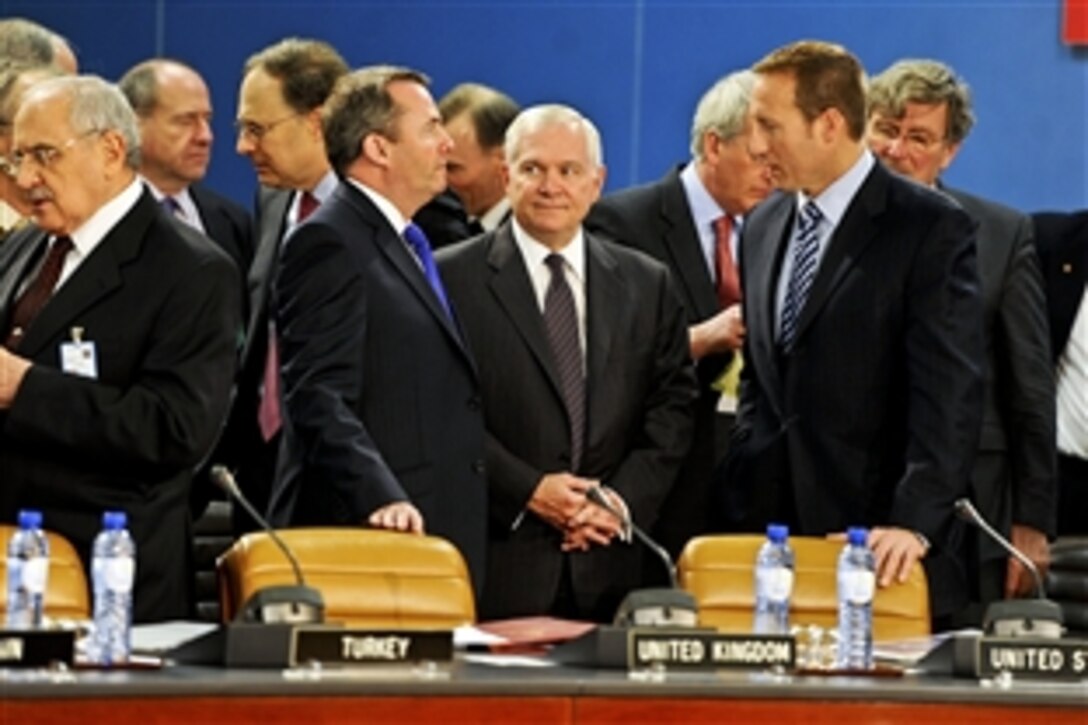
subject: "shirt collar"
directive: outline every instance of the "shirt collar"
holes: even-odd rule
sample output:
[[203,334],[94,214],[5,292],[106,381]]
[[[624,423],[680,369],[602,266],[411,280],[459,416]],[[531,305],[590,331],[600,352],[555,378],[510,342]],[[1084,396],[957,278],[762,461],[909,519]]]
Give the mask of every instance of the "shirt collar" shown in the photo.
[[333,170],[330,169],[322,178],[311,192],[320,204],[324,204],[331,196],[335,190],[338,182],[338,178]]
[[[511,219],[515,242],[528,268],[546,265],[545,259],[554,252],[549,247],[534,238],[522,228],[515,217]],[[556,253],[563,257],[569,269],[580,283],[585,281],[585,241],[583,232],[580,227],[570,242]]]
[[679,177],[682,185],[691,211],[692,217],[697,229],[712,228],[717,219],[727,214],[714,199],[707,190],[696,170],[696,163],[692,160],[681,172]]
[[408,222],[392,202],[378,192],[367,186],[356,179],[347,176],[347,181],[362,192],[378,209],[398,235],[402,237]]
[[497,228],[509,212],[510,208],[510,203],[507,197],[503,196],[499,201],[480,217],[478,221],[485,231],[492,231]]
[[138,202],[145,189],[140,177],[134,177],[130,184],[110,200],[104,204],[79,227],[69,234],[75,248],[85,258]]
[[[875,164],[874,157],[868,149],[864,149],[857,161],[851,166],[849,170],[837,179],[814,199],[823,216],[832,228],[836,228],[854,197],[862,185]],[[798,192],[798,209],[802,209],[809,199],[803,192]]]

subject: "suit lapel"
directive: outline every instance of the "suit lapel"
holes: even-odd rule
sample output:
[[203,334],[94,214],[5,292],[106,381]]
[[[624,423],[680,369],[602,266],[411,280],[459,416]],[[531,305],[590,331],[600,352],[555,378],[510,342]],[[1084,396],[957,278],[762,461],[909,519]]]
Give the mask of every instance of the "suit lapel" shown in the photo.
[[753,368],[765,372],[760,375],[763,387],[776,411],[781,411],[781,392],[776,337],[776,305],[778,277],[782,258],[788,246],[794,215],[793,196],[781,192],[766,201],[759,217],[767,219],[764,231],[759,234],[755,226],[746,226],[743,232],[742,261],[744,276],[742,283],[744,294],[744,317],[749,330],[751,363]]
[[20,345],[20,353],[30,357],[37,355],[41,349],[73,322],[78,322],[78,316],[122,284],[121,268],[139,255],[149,227],[158,211],[158,206],[149,191],[145,190],[137,203],[107,234],[64,284],[57,290],[30,327]]
[[800,338],[811,324],[836,287],[842,280],[865,248],[876,238],[878,229],[874,219],[883,211],[886,197],[887,172],[877,163],[847,208],[844,216],[837,227],[820,262],[810,293],[797,324],[796,339]]
[[607,401],[596,393],[602,380],[612,371],[620,369],[620,363],[611,360],[611,354],[615,347],[612,343],[617,330],[623,330],[622,320],[630,308],[624,304],[624,286],[615,258],[599,240],[586,233],[586,349],[587,444],[593,432],[593,421],[603,421],[608,419]]
[[378,249],[405,281],[406,285],[419,299],[462,353],[471,368],[475,373],[475,364],[464,345],[461,331],[442,306],[426,278],[418,262],[404,240],[393,230],[388,221],[363,193],[346,183],[340,183],[334,193],[334,197],[339,196],[355,209],[365,223],[375,230],[374,239]]
[[544,372],[558,400],[563,401],[561,385],[545,330],[542,315],[524,262],[515,244],[511,225],[503,224],[492,235],[487,260],[493,274],[489,282],[489,287]]
[[667,178],[662,197],[661,216],[667,228],[665,235],[666,249],[672,260],[674,268],[678,271],[682,287],[687,293],[687,302],[700,320],[717,314],[719,305],[716,291],[702,251],[702,246],[677,169]]
[[262,189],[259,198],[259,239],[254,258],[247,275],[247,285],[249,293],[250,315],[246,328],[246,338],[242,354],[243,367],[249,365],[251,356],[259,348],[264,356],[266,336],[263,329],[268,323],[268,299],[282,238],[286,229],[286,214],[294,192],[283,190]]
[[4,243],[4,252],[8,252],[0,262],[0,269],[8,271],[0,281],[0,330],[8,330],[8,321],[13,310],[15,299],[21,282],[26,279],[31,267],[41,258],[46,246],[48,233],[36,228],[18,236],[9,237]]

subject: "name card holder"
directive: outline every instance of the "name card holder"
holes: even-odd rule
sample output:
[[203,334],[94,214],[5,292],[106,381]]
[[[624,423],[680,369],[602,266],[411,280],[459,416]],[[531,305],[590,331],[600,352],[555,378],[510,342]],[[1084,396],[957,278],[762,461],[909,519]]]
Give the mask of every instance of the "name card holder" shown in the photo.
[[74,631],[56,630],[0,630],[0,667],[15,668],[34,668],[49,667],[59,663],[71,667],[74,659],[75,635]]
[[276,624],[262,623],[234,623],[226,627],[222,661],[228,667],[268,667],[285,668],[309,666],[316,663],[326,667],[390,666],[422,662],[447,663],[453,659],[453,636],[450,630],[378,630],[347,628],[335,625]]
[[977,642],[975,672],[979,678],[989,678],[1007,672],[1016,677],[1051,680],[1066,680],[1071,681],[1088,680],[1088,640],[1056,639],[1049,640],[1037,639],[980,637]]
[[796,660],[796,641],[791,635],[737,635],[692,631],[687,633],[679,631],[661,632],[644,629],[631,629],[628,636],[627,666],[630,671],[662,666],[668,669],[703,670],[732,669],[755,669],[760,670],[779,667],[789,670],[794,669]]

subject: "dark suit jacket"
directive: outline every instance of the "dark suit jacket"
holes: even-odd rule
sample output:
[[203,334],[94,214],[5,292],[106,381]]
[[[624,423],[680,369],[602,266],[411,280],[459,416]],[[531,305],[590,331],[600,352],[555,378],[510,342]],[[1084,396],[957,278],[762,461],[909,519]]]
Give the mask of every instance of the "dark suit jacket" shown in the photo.
[[285,241],[273,295],[280,345],[285,418],[282,447],[269,514],[274,525],[363,525],[374,510],[396,501],[410,501],[422,512],[427,532],[450,539],[464,554],[477,586],[483,581],[486,509],[483,420],[474,365],[456,327],[437,300],[408,247],[368,198],[351,184],[341,183],[332,197]]
[[737,436],[731,449],[737,485],[764,490],[777,480],[792,496],[801,534],[820,534],[856,526],[893,525],[923,533],[935,548],[927,559],[935,617],[964,604],[963,570],[950,561],[947,572],[932,569],[961,548],[952,503],[967,492],[980,426],[982,399],[982,320],[972,220],[947,197],[891,174],[877,163],[853,199],[826,250],[798,324],[793,347],[781,352],[775,336],[776,291],[781,261],[793,229],[796,195],[777,192],[751,214],[744,228],[741,253],[747,335]]
[[252,223],[249,213],[240,205],[200,184],[192,184],[189,188],[189,192],[199,211],[206,235],[222,247],[234,261],[244,279],[254,256]]
[[465,210],[460,200],[452,190],[447,189],[418,210],[413,219],[424,231],[433,249],[438,249],[474,236]]
[[[985,342],[984,401],[981,436],[972,481],[972,497],[983,516],[1007,535],[1013,522],[1027,525],[1053,536],[1056,516],[1055,457],[1055,388],[1050,356],[1044,292],[1030,222],[1027,216],[1008,208],[954,189],[945,189],[978,224],[977,249],[983,304]],[[986,536],[979,541],[983,559],[1007,558],[1007,552]]]
[[[279,445],[279,435],[267,442],[263,439],[257,423],[261,389],[268,350],[269,296],[286,224],[286,216],[294,191],[262,188],[258,192],[257,210],[257,246],[246,276],[248,299],[245,335],[239,358],[239,366],[227,423],[220,442],[210,462],[224,464],[233,470],[240,488],[258,511],[266,511],[269,502]],[[258,527],[239,507],[234,507],[235,532],[242,533]]]
[[[487,463],[490,504],[490,533],[488,583],[481,605],[481,618],[540,614],[555,600],[563,564],[560,532],[528,512],[518,527],[511,530],[543,475],[570,469],[570,431],[543,319],[509,222],[493,232],[441,251],[440,267],[479,364],[488,438]],[[682,312],[663,266],[640,254],[586,234],[587,429],[584,456],[577,475],[599,479],[622,495],[636,523],[651,526],[686,454],[691,428],[691,406],[695,391]],[[618,544],[568,556],[579,609],[610,619],[623,595],[641,583],[642,546]]]
[[1065,349],[1074,321],[1083,299],[1085,286],[1088,282],[1088,210],[1074,213],[1046,212],[1033,214],[1032,219],[1035,229],[1035,238],[1046,288],[1047,311],[1050,331],[1052,360],[1056,363]]
[[[610,194],[594,205],[586,222],[586,227],[620,243],[643,251],[668,266],[685,309],[688,326],[702,322],[721,311],[714,282],[708,269],[686,196],[679,175],[681,167],[677,167],[660,181]],[[716,431],[719,394],[711,385],[720,377],[732,355],[708,355],[697,363],[700,394],[696,407],[692,446],[676,484],[664,503],[654,531],[655,536],[676,557],[690,537],[714,531],[719,523],[712,505],[711,478],[719,457],[717,442],[726,433]]]
[[[33,362],[10,410],[0,414],[0,517],[11,522],[18,507],[42,508],[46,527],[69,537],[86,562],[105,509],[126,510],[137,550],[135,620],[144,621],[184,617],[189,615],[189,550],[191,546],[188,501],[191,471],[211,446],[226,409],[235,356],[234,337],[239,324],[237,277],[231,261],[197,232],[168,220],[147,192],[56,293],[27,332],[17,352]],[[34,226],[15,235],[0,252],[0,319],[6,325],[16,288],[45,234]],[[83,328],[83,340],[95,342],[99,376],[95,381],[58,370],[60,345],[69,341],[76,326]]]

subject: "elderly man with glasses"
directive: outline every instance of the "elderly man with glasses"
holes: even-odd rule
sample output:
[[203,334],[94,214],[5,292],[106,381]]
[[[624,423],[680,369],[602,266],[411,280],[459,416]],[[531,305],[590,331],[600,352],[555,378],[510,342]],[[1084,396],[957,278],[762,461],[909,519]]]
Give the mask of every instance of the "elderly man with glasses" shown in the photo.
[[31,208],[34,224],[14,233],[0,249],[0,507],[0,520],[13,521],[19,508],[41,509],[47,527],[70,538],[86,563],[104,510],[125,510],[137,549],[134,620],[154,621],[187,617],[190,610],[188,555],[190,535],[188,500],[192,469],[209,451],[227,406],[239,317],[239,285],[232,261],[196,232],[170,221],[137,177],[138,141],[135,117],[120,91],[97,77],[64,77],[37,82],[26,93],[15,116],[10,164]]

